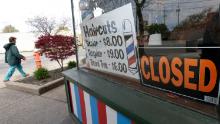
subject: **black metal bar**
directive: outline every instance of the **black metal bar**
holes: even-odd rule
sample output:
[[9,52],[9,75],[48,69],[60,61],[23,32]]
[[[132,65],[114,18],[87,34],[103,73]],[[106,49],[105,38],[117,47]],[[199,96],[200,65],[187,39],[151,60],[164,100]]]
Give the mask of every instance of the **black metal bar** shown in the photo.
[[75,47],[76,53],[76,62],[77,70],[79,70],[79,66],[78,53],[78,49],[76,37],[75,25],[75,21],[74,10],[74,4],[73,0],[71,0],[71,5],[72,17],[73,27],[73,31],[75,40],[75,44],[74,42],[76,49]]
[[73,113],[71,105],[71,101],[69,100],[71,100],[70,95],[70,91],[69,87],[70,89],[69,84],[70,83],[65,77],[64,82],[66,94],[67,98],[66,96],[67,100],[68,110],[69,113]]

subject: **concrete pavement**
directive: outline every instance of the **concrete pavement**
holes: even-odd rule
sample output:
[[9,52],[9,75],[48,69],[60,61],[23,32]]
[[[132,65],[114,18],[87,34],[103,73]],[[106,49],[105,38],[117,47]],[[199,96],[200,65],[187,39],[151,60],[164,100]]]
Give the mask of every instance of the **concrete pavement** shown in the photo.
[[[40,96],[33,95],[26,93],[18,91],[7,89],[2,81],[8,69],[8,65],[4,63],[4,59],[0,59],[0,71],[1,69],[0,78],[0,124],[74,124],[68,113],[67,107],[65,90],[63,85]],[[22,61],[22,67],[23,65],[25,71],[30,74],[33,74],[35,67],[33,56],[28,56],[26,61]],[[42,61],[44,68],[45,66],[48,70],[52,70],[60,67],[58,65],[55,61],[50,61],[50,60],[44,57],[42,57]],[[19,71],[16,71],[11,80],[16,80],[14,79],[22,78],[18,72]],[[85,57],[84,51],[79,54],[80,59],[81,59]],[[73,56],[64,62],[66,63],[71,60],[75,60],[75,56]]]
[[[2,73],[0,73],[0,124],[74,124],[71,119],[68,113],[67,107],[65,90],[63,85],[40,96],[31,95],[27,93],[7,89],[2,81],[5,74],[8,68],[6,63],[1,63],[0,69]],[[32,75],[35,67],[34,63],[33,58],[29,57],[28,56],[27,61],[23,62],[23,66],[25,71]],[[51,70],[59,67],[56,62],[52,62],[45,58],[43,58],[43,62],[44,66]],[[12,80],[19,78],[22,78],[18,72],[17,70],[13,76]]]
[[0,81],[0,89],[5,87],[5,84]]
[[65,124],[74,124],[68,114],[64,85],[62,86],[57,88],[51,91],[40,96],[31,95],[26,93],[12,90],[6,88],[2,88],[0,91],[0,124]]

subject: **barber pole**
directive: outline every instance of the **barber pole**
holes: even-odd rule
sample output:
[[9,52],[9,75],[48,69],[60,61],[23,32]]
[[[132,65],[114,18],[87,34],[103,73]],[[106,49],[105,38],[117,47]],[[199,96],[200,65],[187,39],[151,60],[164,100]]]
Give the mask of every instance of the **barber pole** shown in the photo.
[[79,120],[82,124],[136,124],[132,120],[108,106],[104,103],[88,93],[83,90],[74,83],[69,82],[68,85],[68,89],[70,92],[70,104],[72,112]]
[[126,50],[128,62],[128,67],[129,71],[133,74],[136,74],[138,72],[137,65],[135,50],[134,38],[133,36],[132,25],[130,21],[130,20],[127,19],[123,21],[123,32],[126,46]]

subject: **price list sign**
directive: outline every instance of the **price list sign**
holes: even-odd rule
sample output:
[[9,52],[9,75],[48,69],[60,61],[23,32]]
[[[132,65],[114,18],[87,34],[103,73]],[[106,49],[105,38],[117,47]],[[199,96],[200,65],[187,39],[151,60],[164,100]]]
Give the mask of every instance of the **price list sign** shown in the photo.
[[89,68],[96,70],[108,72],[121,75],[127,76],[132,78],[139,79],[137,60],[136,51],[135,49],[137,45],[134,21],[132,9],[132,4],[128,4],[124,6],[102,15],[98,17],[91,20],[85,21],[81,24],[81,28],[85,46],[86,46],[86,61]]

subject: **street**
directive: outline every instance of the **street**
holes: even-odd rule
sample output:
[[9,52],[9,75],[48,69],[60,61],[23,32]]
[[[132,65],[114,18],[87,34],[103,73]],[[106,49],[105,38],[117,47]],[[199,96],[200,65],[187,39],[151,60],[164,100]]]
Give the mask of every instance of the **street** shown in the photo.
[[[28,93],[13,90],[6,88],[3,82],[4,77],[9,67],[8,64],[5,63],[3,57],[5,56],[1,53],[0,64],[0,71],[1,69],[0,78],[0,124],[74,124],[74,123],[68,113],[66,99],[65,87],[63,85],[44,94],[40,96],[32,95]],[[35,70],[35,64],[33,55],[32,51],[28,53],[21,53],[26,57],[26,61],[22,61],[22,65],[25,71],[31,75],[32,75]],[[49,71],[60,67],[56,61],[51,61],[43,56],[41,58],[43,67],[47,68]],[[11,81],[21,78],[23,78],[16,69],[16,71],[12,77]],[[79,50],[79,60],[85,57],[84,51],[81,47]],[[70,61],[75,61],[75,55],[70,57],[64,61],[65,65]]]

